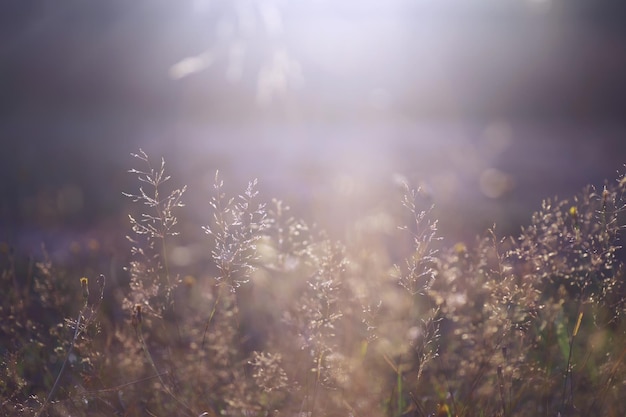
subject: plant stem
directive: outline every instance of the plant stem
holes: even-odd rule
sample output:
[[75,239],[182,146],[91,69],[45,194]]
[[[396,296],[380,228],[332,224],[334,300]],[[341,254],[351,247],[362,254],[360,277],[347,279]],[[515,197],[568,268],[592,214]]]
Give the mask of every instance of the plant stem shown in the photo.
[[87,306],[87,301],[85,301],[85,304],[79,313],[76,323],[74,335],[71,342],[62,365],[60,370],[54,383],[47,397],[37,413],[36,413],[35,417],[39,417],[45,409],[52,399],[58,388],[62,375],[63,375],[76,341],[80,332],[80,327],[84,312]]
[[205,342],[206,336],[210,323],[211,323],[215,313],[221,297],[222,290],[222,286],[220,284],[218,287],[218,291],[216,299],[213,305],[213,307],[204,329],[201,346],[203,349]]

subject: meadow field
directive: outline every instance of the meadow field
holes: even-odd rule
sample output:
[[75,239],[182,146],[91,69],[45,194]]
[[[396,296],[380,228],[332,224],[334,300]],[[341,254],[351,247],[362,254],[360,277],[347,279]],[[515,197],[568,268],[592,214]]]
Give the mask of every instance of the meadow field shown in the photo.
[[[624,219],[626,180],[623,176],[586,187],[572,197],[545,199],[520,231],[506,235],[495,225],[465,242],[441,232],[431,193],[398,174],[385,187],[372,187],[367,199],[322,201],[324,221],[302,217],[278,196],[263,195],[257,179],[233,193],[227,177],[215,171],[208,189],[188,188],[174,175],[170,177],[167,161],[140,151],[134,154],[127,174],[135,179],[134,189],[117,190],[128,211],[124,256],[112,258],[91,240],[60,261],[43,246],[35,253],[26,253],[4,241],[0,247],[2,294],[0,301],[0,411],[7,416],[267,416],[303,417],[550,416],[626,416],[626,284],[621,242]],[[189,199],[206,200],[204,222],[186,212]],[[341,222],[331,232],[320,226]],[[344,181],[341,190],[348,192],[354,184]]]

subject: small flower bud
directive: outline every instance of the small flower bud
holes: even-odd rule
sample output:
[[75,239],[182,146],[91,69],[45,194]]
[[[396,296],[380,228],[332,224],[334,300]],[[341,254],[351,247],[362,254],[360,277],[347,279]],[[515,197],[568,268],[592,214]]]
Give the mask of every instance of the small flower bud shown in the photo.
[[140,304],[136,304],[133,313],[131,321],[131,323],[136,329],[142,322],[142,307]]
[[436,416],[439,417],[448,417],[452,414],[450,414],[450,410],[448,406],[445,402],[441,401],[438,406],[437,408],[437,412]]
[[137,318],[140,324],[142,321],[142,306],[139,304],[138,303],[135,307],[135,310]]
[[89,298],[88,279],[89,278],[83,277],[80,280],[82,291],[83,298],[86,300]]
[[456,254],[460,256],[466,256],[467,254],[467,246],[462,242],[457,242],[454,246],[453,248]]
[[578,211],[576,206],[571,206],[569,210],[569,214],[572,219],[574,224],[574,228],[578,230],[579,226],[578,219]]

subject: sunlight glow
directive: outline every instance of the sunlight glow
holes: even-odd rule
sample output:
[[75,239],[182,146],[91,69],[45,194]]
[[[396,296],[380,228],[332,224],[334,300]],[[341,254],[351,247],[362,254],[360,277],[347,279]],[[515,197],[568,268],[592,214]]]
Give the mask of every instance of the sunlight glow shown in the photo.
[[173,65],[170,69],[169,74],[172,79],[176,80],[184,78],[193,74],[204,70],[211,66],[214,61],[214,56],[210,51],[206,51],[195,56],[188,57]]

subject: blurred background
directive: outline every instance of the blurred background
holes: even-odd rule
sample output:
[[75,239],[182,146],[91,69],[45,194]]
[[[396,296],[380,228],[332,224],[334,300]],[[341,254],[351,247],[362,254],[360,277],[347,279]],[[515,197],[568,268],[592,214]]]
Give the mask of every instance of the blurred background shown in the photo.
[[626,162],[626,9],[619,1],[543,0],[138,0],[84,1],[4,0],[0,7],[0,241],[35,253],[43,242],[58,259],[83,251],[126,252],[128,202],[120,193],[137,190],[135,178],[126,171],[136,165],[130,154],[142,148],[158,162],[163,155],[174,186],[189,185],[185,217],[193,227],[208,223],[211,186],[217,168],[233,192],[241,191],[250,179],[259,178],[262,199],[280,198],[295,208],[297,214],[341,235],[348,222],[377,208],[403,177],[421,188],[435,206],[441,232],[452,241],[466,241],[496,222],[501,233],[516,233],[546,196],[570,196],[587,184],[613,180]]

